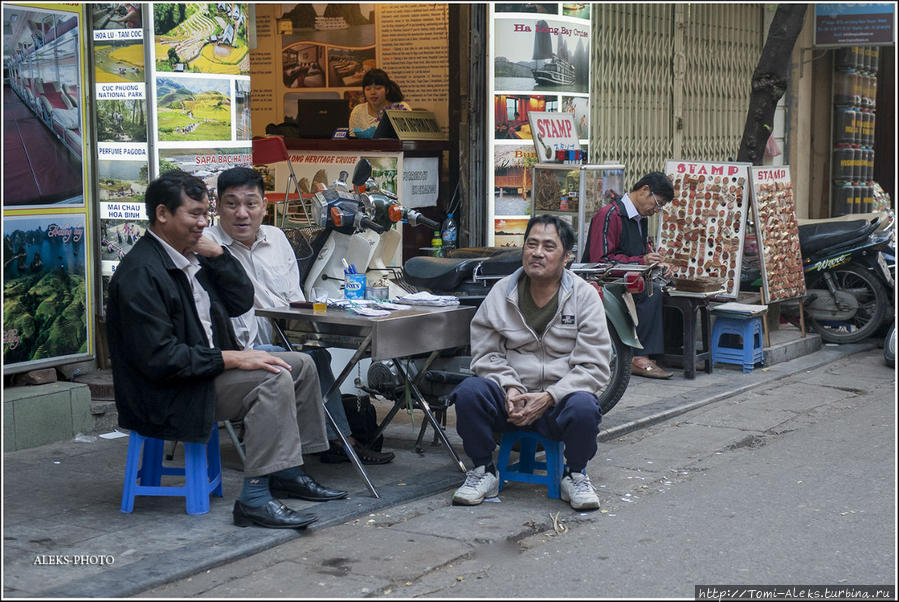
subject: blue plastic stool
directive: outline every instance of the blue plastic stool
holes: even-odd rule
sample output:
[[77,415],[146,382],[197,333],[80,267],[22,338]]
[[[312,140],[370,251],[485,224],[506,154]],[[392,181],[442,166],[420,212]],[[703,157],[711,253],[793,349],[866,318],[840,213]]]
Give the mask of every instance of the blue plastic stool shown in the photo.
[[[222,469],[220,456],[217,424],[213,429],[208,443],[184,443],[185,468],[167,467],[163,465],[164,440],[144,436],[132,430],[130,434],[122,497],[121,512],[130,514],[133,510],[135,496],[184,496],[186,500],[186,513],[191,514],[206,514],[210,507],[209,497],[210,493],[222,498]],[[186,477],[184,486],[163,486],[160,479],[164,475],[177,475]]]
[[[762,340],[762,318],[758,316],[743,318],[724,316],[717,316],[713,326],[711,359],[713,363],[717,362],[741,365],[744,373],[752,372],[754,365],[764,360],[764,350]],[[721,338],[726,335],[740,336],[741,342],[740,347],[725,346],[721,344]]]
[[[497,465],[499,476],[499,491],[503,490],[504,480],[540,484],[546,485],[548,489],[548,498],[560,499],[560,484],[564,467],[564,442],[551,440],[531,431],[518,430],[504,433],[501,439]],[[519,460],[516,464],[508,465],[510,454],[515,443],[521,440]],[[535,462],[536,446],[538,442],[542,445],[546,453],[546,462]],[[535,469],[545,471],[547,474],[534,474]]]

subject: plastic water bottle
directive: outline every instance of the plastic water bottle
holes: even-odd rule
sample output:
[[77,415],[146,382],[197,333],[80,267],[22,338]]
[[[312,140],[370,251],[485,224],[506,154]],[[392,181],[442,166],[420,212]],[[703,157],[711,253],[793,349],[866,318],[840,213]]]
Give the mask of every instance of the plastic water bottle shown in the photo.
[[444,256],[448,256],[451,251],[457,248],[457,226],[453,217],[453,213],[449,213],[443,224],[442,235],[441,233],[442,243],[442,247]]

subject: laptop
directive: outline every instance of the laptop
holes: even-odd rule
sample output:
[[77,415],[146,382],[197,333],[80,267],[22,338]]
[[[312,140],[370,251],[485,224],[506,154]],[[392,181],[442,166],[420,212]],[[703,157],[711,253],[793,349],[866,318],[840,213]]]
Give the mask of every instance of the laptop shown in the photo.
[[349,108],[346,99],[302,99],[298,101],[297,121],[301,138],[330,139],[337,128],[347,128],[349,120]]

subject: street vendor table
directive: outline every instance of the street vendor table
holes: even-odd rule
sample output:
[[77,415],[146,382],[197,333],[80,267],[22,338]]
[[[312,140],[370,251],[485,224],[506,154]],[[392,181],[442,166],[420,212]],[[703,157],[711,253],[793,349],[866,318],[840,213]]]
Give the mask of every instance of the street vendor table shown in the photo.
[[[476,311],[475,307],[457,305],[440,307],[418,306],[405,310],[394,311],[384,317],[367,317],[343,309],[329,307],[325,313],[305,308],[286,307],[256,309],[257,316],[268,317],[287,348],[293,348],[291,342],[310,347],[318,346],[354,349],[354,353],[324,398],[338,390],[353,368],[365,355],[373,360],[392,361],[400,377],[409,383],[415,406],[421,409],[461,471],[465,473],[465,467],[452,447],[417,385],[418,379],[410,381],[397,358],[430,353],[423,369],[418,372],[421,377],[441,350],[469,345],[470,320]],[[352,463],[374,497],[380,497],[353,448],[338,429],[326,408],[325,413],[333,429],[337,432]],[[383,430],[403,404],[405,400],[395,400],[394,407],[379,426],[379,432]]]
[[[723,289],[715,291],[699,292],[680,291],[670,288],[665,291],[663,301],[663,308],[671,308],[679,311],[683,321],[683,339],[680,353],[666,351],[662,358],[664,362],[676,361],[680,362],[686,379],[695,379],[697,361],[704,361],[706,373],[712,373],[713,367],[711,356],[709,303],[712,298],[725,292]],[[699,353],[696,349],[696,313],[698,309],[700,315],[701,339],[703,351]]]

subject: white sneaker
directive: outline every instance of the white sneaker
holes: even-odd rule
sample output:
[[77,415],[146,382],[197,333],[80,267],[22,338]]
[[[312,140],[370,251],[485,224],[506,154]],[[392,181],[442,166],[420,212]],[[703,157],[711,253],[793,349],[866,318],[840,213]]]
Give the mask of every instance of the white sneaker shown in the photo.
[[461,487],[454,493],[452,500],[453,505],[478,505],[487,497],[496,497],[498,494],[499,481],[497,476],[487,471],[483,465],[467,472],[465,481]]
[[593,486],[588,476],[583,473],[577,472],[563,478],[560,485],[560,491],[561,499],[570,503],[573,509],[578,510],[594,510],[600,508],[600,503]]

